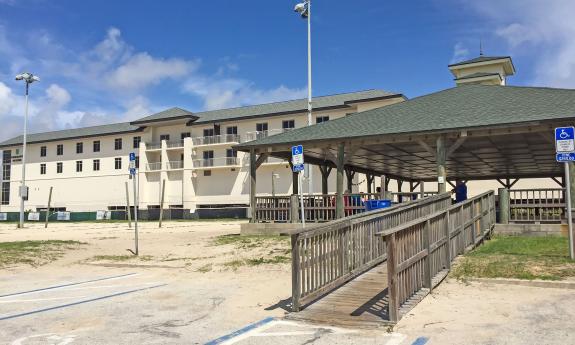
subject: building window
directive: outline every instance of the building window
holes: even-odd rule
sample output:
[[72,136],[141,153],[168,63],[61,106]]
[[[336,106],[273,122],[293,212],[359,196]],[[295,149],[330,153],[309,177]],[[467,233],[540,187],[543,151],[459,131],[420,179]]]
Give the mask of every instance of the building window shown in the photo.
[[47,147],[45,146],[41,146],[40,151],[40,156],[42,157],[46,157],[47,155]]
[[257,123],[256,126],[256,131],[259,132],[263,132],[268,131],[268,123]]
[[140,158],[141,157],[137,156],[135,158],[135,168],[138,169],[139,169],[140,163]]
[[62,162],[58,162],[57,165],[57,173],[59,174],[63,173],[63,164]]
[[100,161],[99,159],[95,159],[94,161],[93,159],[93,170],[95,171],[99,171],[100,169]]
[[282,128],[285,129],[291,129],[295,128],[295,120],[284,120],[282,123]]
[[100,141],[94,141],[93,144],[93,152],[100,152],[100,150],[101,146]]
[[63,155],[64,149],[63,150],[63,146],[64,145],[60,144],[58,145],[57,146],[57,155],[59,156]]
[[83,168],[83,162],[81,161],[76,161],[76,172],[82,172]]
[[40,173],[41,175],[45,175],[46,173],[46,164],[41,164],[40,167]]
[[181,140],[184,140],[186,138],[191,137],[191,133],[189,132],[183,132],[185,133],[181,133]]
[[208,151],[204,151],[203,154],[204,163],[203,166],[213,166],[214,162],[213,163],[214,155],[214,151],[212,150]]
[[203,175],[206,176],[210,176],[212,175],[211,172],[212,174],[211,170],[204,170],[204,171]]
[[80,143],[76,143],[76,153],[79,154],[83,153],[83,143],[79,142]]
[[133,147],[134,149],[138,149],[140,146],[141,141],[141,137],[140,136],[136,136],[134,137],[133,138]]
[[329,121],[329,116],[317,116],[316,118],[316,122],[317,124],[322,123]]
[[2,197],[1,204],[4,205],[9,205],[10,197],[10,183],[8,182],[3,182],[2,185]]
[[170,135],[168,134],[163,134],[161,135],[160,136],[160,141],[164,141],[162,140],[169,141],[170,139]]
[[2,180],[5,181],[9,181],[11,177],[11,150],[7,150],[3,152],[3,157],[2,162],[3,160],[2,169]]
[[214,136],[214,129],[212,128],[208,128],[203,130],[203,136],[205,137]]
[[115,141],[115,150],[122,150],[122,139],[120,138],[116,138]]
[[226,133],[229,135],[237,135],[238,133],[238,131],[237,126],[231,126],[226,128]]
[[233,149],[227,149],[226,152],[226,157],[231,158],[233,158],[237,157],[237,151]]
[[122,158],[115,158],[115,169],[118,170],[122,169]]

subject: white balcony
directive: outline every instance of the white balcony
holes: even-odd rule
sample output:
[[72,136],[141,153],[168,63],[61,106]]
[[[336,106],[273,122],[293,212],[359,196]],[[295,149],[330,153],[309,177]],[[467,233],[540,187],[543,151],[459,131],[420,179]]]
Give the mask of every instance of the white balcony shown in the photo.
[[241,167],[241,163],[239,157],[226,157],[224,158],[198,159],[193,161],[193,165],[194,169],[205,169],[221,168],[230,167]]
[[160,150],[162,149],[162,145],[161,142],[149,142],[151,143],[146,143],[146,150],[149,151],[156,150]]
[[293,129],[287,128],[289,129],[273,129],[265,131],[261,131],[247,132],[246,135],[246,141],[250,141],[257,140],[270,136],[283,133]]
[[162,168],[162,163],[160,162],[152,162],[147,164],[147,168],[146,171],[160,171]]
[[179,170],[183,169],[184,165],[184,162],[180,160],[181,161],[169,161],[166,165],[168,170]]
[[184,142],[183,140],[179,140],[177,141],[166,141],[166,145],[167,149],[174,149],[183,148],[184,146]]
[[240,142],[240,136],[235,134],[225,134],[223,135],[210,136],[202,137],[198,137],[192,138],[194,146],[217,145],[231,143],[236,143],[236,144]]

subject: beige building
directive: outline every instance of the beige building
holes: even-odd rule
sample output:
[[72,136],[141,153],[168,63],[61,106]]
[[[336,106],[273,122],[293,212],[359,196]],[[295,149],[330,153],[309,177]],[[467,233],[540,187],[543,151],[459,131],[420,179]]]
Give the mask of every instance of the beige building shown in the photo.
[[[133,192],[129,174],[129,154],[133,152],[137,155],[139,203],[141,210],[160,208],[162,189],[164,183],[164,208],[182,209],[186,217],[194,217],[201,210],[227,209],[245,212],[249,203],[248,156],[231,148],[236,144],[287,131],[307,125],[307,99],[195,113],[177,107],[130,122],[29,135],[27,148],[26,183],[29,188],[29,196],[25,210],[39,211],[47,207],[50,186],[54,188],[51,206],[62,211],[93,211],[126,209],[126,181],[131,196]],[[403,95],[379,90],[370,90],[314,98],[313,123],[321,123],[355,113],[403,101]],[[16,137],[0,144],[3,154],[1,212],[16,212],[19,208],[18,190],[21,183],[22,137]],[[292,190],[292,175],[288,161],[271,159],[262,165],[258,194],[290,194]],[[314,192],[321,193],[321,174],[318,170],[312,173]],[[365,181],[357,175],[354,179],[354,191],[365,187]],[[309,192],[308,182],[304,182],[303,191]]]

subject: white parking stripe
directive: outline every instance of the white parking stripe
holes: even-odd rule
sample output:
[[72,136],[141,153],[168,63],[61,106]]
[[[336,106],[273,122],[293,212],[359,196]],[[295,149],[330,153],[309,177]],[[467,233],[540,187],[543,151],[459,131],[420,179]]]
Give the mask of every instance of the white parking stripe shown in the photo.
[[389,335],[391,339],[384,344],[386,345],[399,345],[408,337],[404,335],[399,333],[392,333]]

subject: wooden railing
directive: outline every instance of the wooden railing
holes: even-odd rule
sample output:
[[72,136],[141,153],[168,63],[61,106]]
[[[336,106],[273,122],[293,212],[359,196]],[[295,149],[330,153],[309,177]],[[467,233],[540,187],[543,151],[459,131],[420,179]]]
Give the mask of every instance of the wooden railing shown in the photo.
[[556,188],[552,189],[513,189],[509,190],[509,222],[542,223],[558,223],[565,218],[564,214],[565,206],[565,189],[561,188]]
[[[256,203],[254,222],[301,222],[301,215],[299,211],[300,201],[298,196],[282,196],[257,196]],[[326,222],[336,220],[336,194],[303,195],[304,211],[306,222]],[[376,193],[357,193],[353,194],[344,194],[344,216],[351,216],[365,212],[365,202],[369,200],[380,199],[380,194]],[[392,202],[395,204],[409,202],[415,200],[420,199],[422,193],[401,192],[403,193],[392,193]],[[425,192],[424,197],[438,194],[436,192]],[[295,204],[291,205],[290,200],[296,200]],[[294,212],[294,216],[289,215],[292,210]]]
[[389,313],[390,321],[396,322],[404,315],[438,284],[447,274],[455,257],[471,249],[481,241],[490,233],[495,223],[495,200],[494,193],[490,191],[458,204],[450,206],[446,205],[426,215],[405,219],[401,223],[378,232],[381,237],[385,239],[387,254]]
[[301,306],[342,285],[346,282],[385,260],[386,256],[385,237],[375,235],[378,232],[448,208],[451,204],[451,194],[442,194],[401,204],[385,209],[368,212],[299,230],[291,233],[292,253],[292,295],[293,307],[296,312]]

